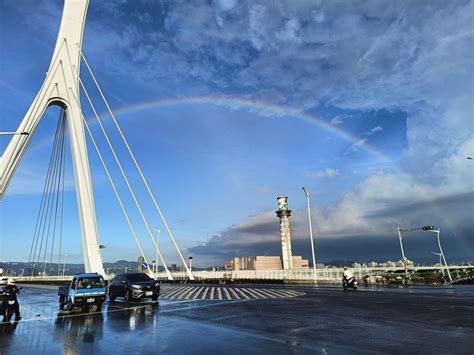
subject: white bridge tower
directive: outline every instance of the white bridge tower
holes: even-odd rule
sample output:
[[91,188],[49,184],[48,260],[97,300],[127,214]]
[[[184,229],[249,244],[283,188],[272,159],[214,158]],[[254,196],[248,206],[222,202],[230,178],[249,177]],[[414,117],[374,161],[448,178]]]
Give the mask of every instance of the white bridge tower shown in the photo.
[[79,97],[79,79],[82,39],[88,4],[88,0],[65,0],[60,27],[52,59],[44,81],[30,107],[26,113],[16,132],[25,132],[29,134],[14,135],[0,160],[0,199],[5,193],[8,185],[23,155],[34,132],[46,109],[52,105],[61,106],[65,111],[71,149],[80,225],[81,226],[83,255],[86,272],[96,272],[104,274],[101,256],[99,250],[99,242],[87,149],[81,107]]

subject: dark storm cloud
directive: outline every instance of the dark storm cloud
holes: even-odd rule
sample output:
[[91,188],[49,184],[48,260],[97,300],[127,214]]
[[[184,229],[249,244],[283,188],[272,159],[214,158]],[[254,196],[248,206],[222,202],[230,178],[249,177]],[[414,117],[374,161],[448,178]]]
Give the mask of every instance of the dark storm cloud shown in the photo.
[[[368,211],[358,223],[341,219],[339,223],[333,224],[326,222],[334,218],[315,210],[315,224],[318,260],[325,261],[346,259],[351,260],[379,261],[400,259],[397,230],[397,226],[404,228],[420,227],[424,225],[434,224],[441,229],[441,239],[447,254],[453,261],[474,260],[474,222],[472,218],[474,192],[443,196],[435,199],[413,202],[399,201],[395,205],[393,201],[377,201],[378,205],[382,204],[386,207]],[[201,255],[216,255],[223,260],[234,256],[261,255],[281,255],[278,221],[272,211],[257,215],[229,228],[202,245],[188,249],[190,253]],[[405,237],[409,257],[418,262],[434,262],[435,257],[430,253],[437,250],[435,233],[413,232]],[[310,252],[305,211],[295,210],[291,218],[293,247],[294,255],[302,255],[306,258],[311,258]]]
[[[398,216],[415,212],[419,212],[423,210],[432,209],[437,207],[443,209],[451,209],[450,214],[453,214],[452,208],[458,210],[457,215],[467,214],[471,214],[474,209],[474,192],[465,192],[467,193],[462,193],[445,196],[440,197],[424,201],[394,205],[389,207],[366,214],[366,217],[371,218],[379,218],[393,216]],[[386,203],[392,201],[381,201]]]

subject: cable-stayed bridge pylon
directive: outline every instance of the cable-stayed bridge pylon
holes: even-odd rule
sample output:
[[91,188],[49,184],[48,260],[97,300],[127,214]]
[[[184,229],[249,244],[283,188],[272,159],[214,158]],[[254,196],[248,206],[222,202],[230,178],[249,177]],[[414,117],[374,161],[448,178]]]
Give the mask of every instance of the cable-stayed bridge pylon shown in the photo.
[[[45,79],[32,103],[18,127],[17,132],[26,133],[13,136],[0,160],[0,199],[3,197],[37,126],[47,108],[53,105],[60,106],[64,111],[70,145],[82,239],[82,248],[85,271],[104,274],[99,239],[89,163],[85,135],[85,127],[93,140],[92,133],[88,127],[81,108],[80,97],[81,89],[85,94],[101,127],[100,120],[80,77],[80,66],[83,59],[126,147],[153,203],[173,243],[190,279],[194,278],[183,256],[156,200],[104,95],[82,51],[83,33],[89,0],[65,0],[60,27],[53,54]],[[149,236],[156,248],[169,279],[173,278],[151,233],[151,228],[131,187],[112,146],[109,145],[145,225]],[[145,252],[142,248],[120,197],[97,146],[93,141],[113,188],[140,252],[144,256]],[[102,130],[107,140],[107,133]]]

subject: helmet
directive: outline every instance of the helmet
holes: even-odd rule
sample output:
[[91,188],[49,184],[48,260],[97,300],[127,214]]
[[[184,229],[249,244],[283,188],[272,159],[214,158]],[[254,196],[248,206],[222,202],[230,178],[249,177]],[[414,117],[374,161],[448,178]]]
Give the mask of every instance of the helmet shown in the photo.
[[11,278],[9,278],[7,282],[7,285],[14,286],[15,284],[15,280]]
[[344,270],[347,270],[349,268],[346,266],[344,266]]

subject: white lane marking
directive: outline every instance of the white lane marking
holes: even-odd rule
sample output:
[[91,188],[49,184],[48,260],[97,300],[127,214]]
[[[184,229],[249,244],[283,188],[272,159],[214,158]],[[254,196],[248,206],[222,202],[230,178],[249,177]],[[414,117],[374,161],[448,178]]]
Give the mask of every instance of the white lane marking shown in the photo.
[[[211,307],[219,305],[225,305],[237,303],[247,302],[250,300],[232,300],[232,301],[208,303],[196,306],[193,306],[192,309],[196,309],[201,308]],[[184,310],[188,310],[191,308],[187,308],[181,307],[183,308],[169,309],[161,311],[159,312],[162,313],[166,313]]]
[[251,289],[247,288],[244,289],[245,291],[246,292],[252,296],[257,299],[261,299],[263,297],[261,297]]
[[274,299],[277,298],[276,296],[268,292],[268,290],[260,289],[257,290],[262,294]]
[[180,293],[184,288],[185,287],[179,286],[174,289],[174,290],[167,294],[167,298],[171,298]]
[[179,294],[181,295],[177,296],[177,299],[186,299],[186,297],[185,296],[194,290],[194,287],[192,286],[190,286],[186,288]]
[[262,292],[261,289],[255,288],[252,289],[252,290],[257,293],[261,295],[264,299],[268,299],[269,297]]
[[241,298],[250,299],[265,299],[290,298],[304,295],[306,293],[293,290],[282,289],[260,288],[248,287],[250,288],[239,287],[217,286],[206,287],[194,285],[179,285],[168,287],[161,295],[161,299],[180,300],[185,299],[204,300],[208,299],[213,300],[240,300]]
[[238,294],[237,294],[233,288],[229,288],[229,290],[233,295],[236,299],[240,300],[241,299]]
[[197,290],[196,294],[194,295],[193,299],[197,299],[198,297],[204,289],[203,287],[198,287]]
[[244,298],[248,300],[249,299],[251,298],[246,294],[244,293],[242,289],[238,288],[234,289],[239,292]]
[[175,288],[171,288],[171,287],[164,290],[161,290],[161,295],[165,295],[171,293],[174,289],[175,291]]
[[190,290],[185,293],[182,294],[180,298],[181,299],[186,299],[191,298],[192,294],[198,290],[200,289],[197,287],[192,287]]
[[224,293],[228,300],[232,300],[232,298],[229,293],[228,290],[228,288],[223,288]]
[[187,290],[191,288],[189,285],[188,287],[180,288],[174,293],[170,296],[168,297],[171,299],[177,299],[182,293],[187,291]]
[[[107,310],[100,312],[79,312],[69,313],[62,315],[57,314],[52,316],[43,317],[27,318],[28,319],[23,318],[19,323],[28,323],[36,321],[42,321],[56,319],[63,319],[83,316],[87,317],[92,315],[113,313],[120,312],[142,309],[143,308],[147,308],[154,304],[160,302],[152,302],[141,306],[129,307],[124,307],[116,306],[109,304],[107,306]],[[169,310],[162,309],[162,307],[167,306],[173,306],[178,304],[189,303],[195,302],[200,300],[184,300],[182,301],[175,301],[171,303],[164,305],[160,305],[157,311],[160,313],[173,311],[181,309],[189,309],[187,308],[181,308]],[[109,309],[112,307],[117,309]]]
[[209,289],[209,287],[206,287],[206,288],[203,295],[201,299],[203,300],[206,299]]

